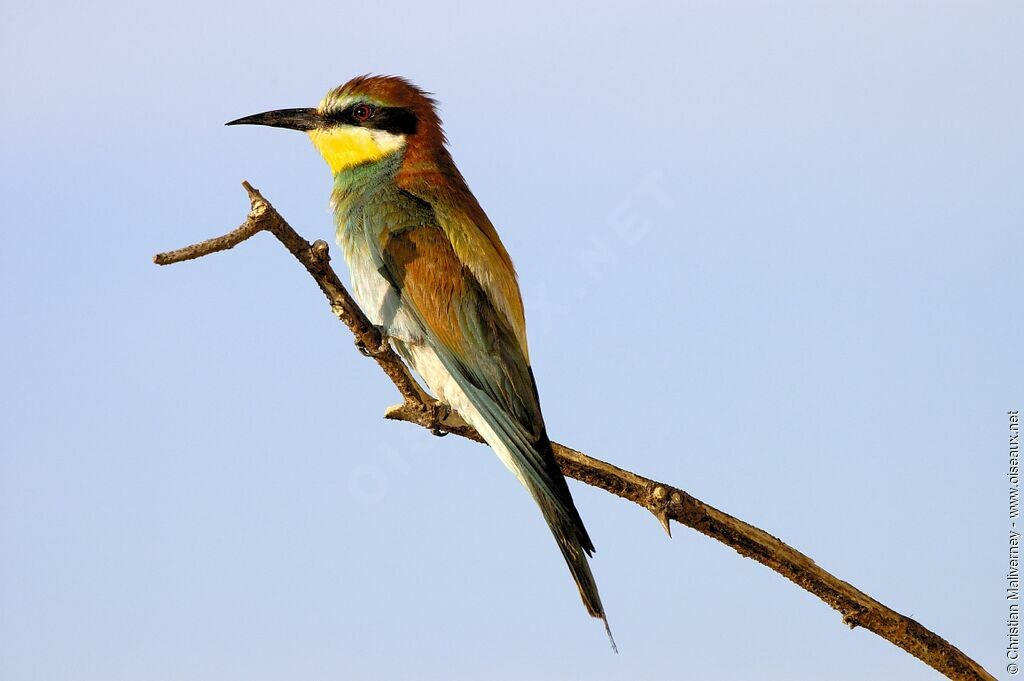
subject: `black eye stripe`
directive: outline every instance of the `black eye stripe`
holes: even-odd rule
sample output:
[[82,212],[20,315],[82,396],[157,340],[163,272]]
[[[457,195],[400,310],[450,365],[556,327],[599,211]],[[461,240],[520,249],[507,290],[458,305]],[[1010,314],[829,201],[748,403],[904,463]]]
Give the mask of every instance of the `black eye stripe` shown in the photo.
[[396,107],[385,107],[378,110],[364,125],[396,134],[412,135],[416,133],[418,126],[418,119],[415,113],[408,109]]
[[418,120],[415,114],[411,110],[399,107],[375,107],[371,116],[365,120],[358,119],[355,115],[355,110],[359,107],[371,106],[364,103],[356,103],[339,112],[328,114],[327,119],[335,123],[352,125],[381,130],[395,134],[415,134],[418,126]]

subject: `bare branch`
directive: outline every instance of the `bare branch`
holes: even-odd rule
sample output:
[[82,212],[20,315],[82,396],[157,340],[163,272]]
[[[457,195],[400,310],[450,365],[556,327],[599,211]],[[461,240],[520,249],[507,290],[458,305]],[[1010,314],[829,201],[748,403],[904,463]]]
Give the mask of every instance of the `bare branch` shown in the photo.
[[[813,560],[762,530],[717,509],[675,487],[648,479],[554,442],[555,455],[564,474],[617,495],[649,510],[668,532],[670,519],[700,532],[775,571],[816,596],[841,614],[843,622],[852,628],[860,626],[895,644],[951,679],[994,681],[994,677],[953,645],[914,620],[896,612],[815,564]],[[403,396],[403,403],[386,410],[385,418],[418,424],[439,435],[451,433],[482,443],[481,436],[455,413],[449,413],[421,388],[400,359],[358,307],[330,265],[328,244],[321,240],[311,244],[299,235],[247,181],[243,183],[253,207],[244,223],[231,233],[174,251],[158,254],[153,261],[160,265],[174,264],[231,248],[262,231],[270,232],[300,261],[325,294],[335,315],[350,328],[362,353],[374,359]]]

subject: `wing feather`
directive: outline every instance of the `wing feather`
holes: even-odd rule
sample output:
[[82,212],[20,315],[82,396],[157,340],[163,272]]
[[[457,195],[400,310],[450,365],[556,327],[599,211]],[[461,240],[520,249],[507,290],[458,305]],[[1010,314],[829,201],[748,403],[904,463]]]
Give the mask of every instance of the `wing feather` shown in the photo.
[[528,359],[529,355],[525,326],[525,316],[515,268],[494,227],[445,149],[438,150],[437,165],[421,171],[402,170],[396,179],[403,192],[430,207],[435,217],[435,225],[444,232],[458,259],[473,275],[479,285],[485,292],[495,311],[503,317],[512,330],[524,356]]
[[491,427],[499,433],[514,453],[525,483],[535,497],[553,507],[577,530],[581,544],[588,549],[592,546],[573,502],[564,478],[554,459],[546,433],[533,374],[515,330],[504,315],[499,312],[471,270],[460,259],[443,229],[431,225],[388,233],[381,249],[382,266],[414,317],[423,325],[426,338],[447,370],[469,397]]

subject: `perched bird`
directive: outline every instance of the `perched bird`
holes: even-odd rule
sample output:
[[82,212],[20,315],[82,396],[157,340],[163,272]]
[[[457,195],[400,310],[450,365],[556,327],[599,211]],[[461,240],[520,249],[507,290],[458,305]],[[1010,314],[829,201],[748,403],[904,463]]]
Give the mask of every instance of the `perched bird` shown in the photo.
[[568,565],[589,615],[601,618],[615,647],[588,558],[595,550],[554,457],[545,427],[528,352],[523,305],[513,264],[496,231],[451,158],[434,100],[406,79],[390,76],[360,76],[330,91],[316,108],[284,109],[252,115],[227,123],[271,126],[307,132],[335,176],[331,202],[335,217],[338,243],[343,247],[356,298],[364,311],[401,356],[415,369],[436,397],[473,425],[538,505]]

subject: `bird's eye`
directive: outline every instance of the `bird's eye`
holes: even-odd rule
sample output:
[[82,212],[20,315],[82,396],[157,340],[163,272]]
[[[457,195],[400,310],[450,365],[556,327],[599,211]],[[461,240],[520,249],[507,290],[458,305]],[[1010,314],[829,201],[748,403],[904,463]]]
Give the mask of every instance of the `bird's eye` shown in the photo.
[[365,104],[359,104],[353,108],[352,113],[353,117],[358,121],[362,122],[367,120],[372,117],[375,111],[373,106]]

